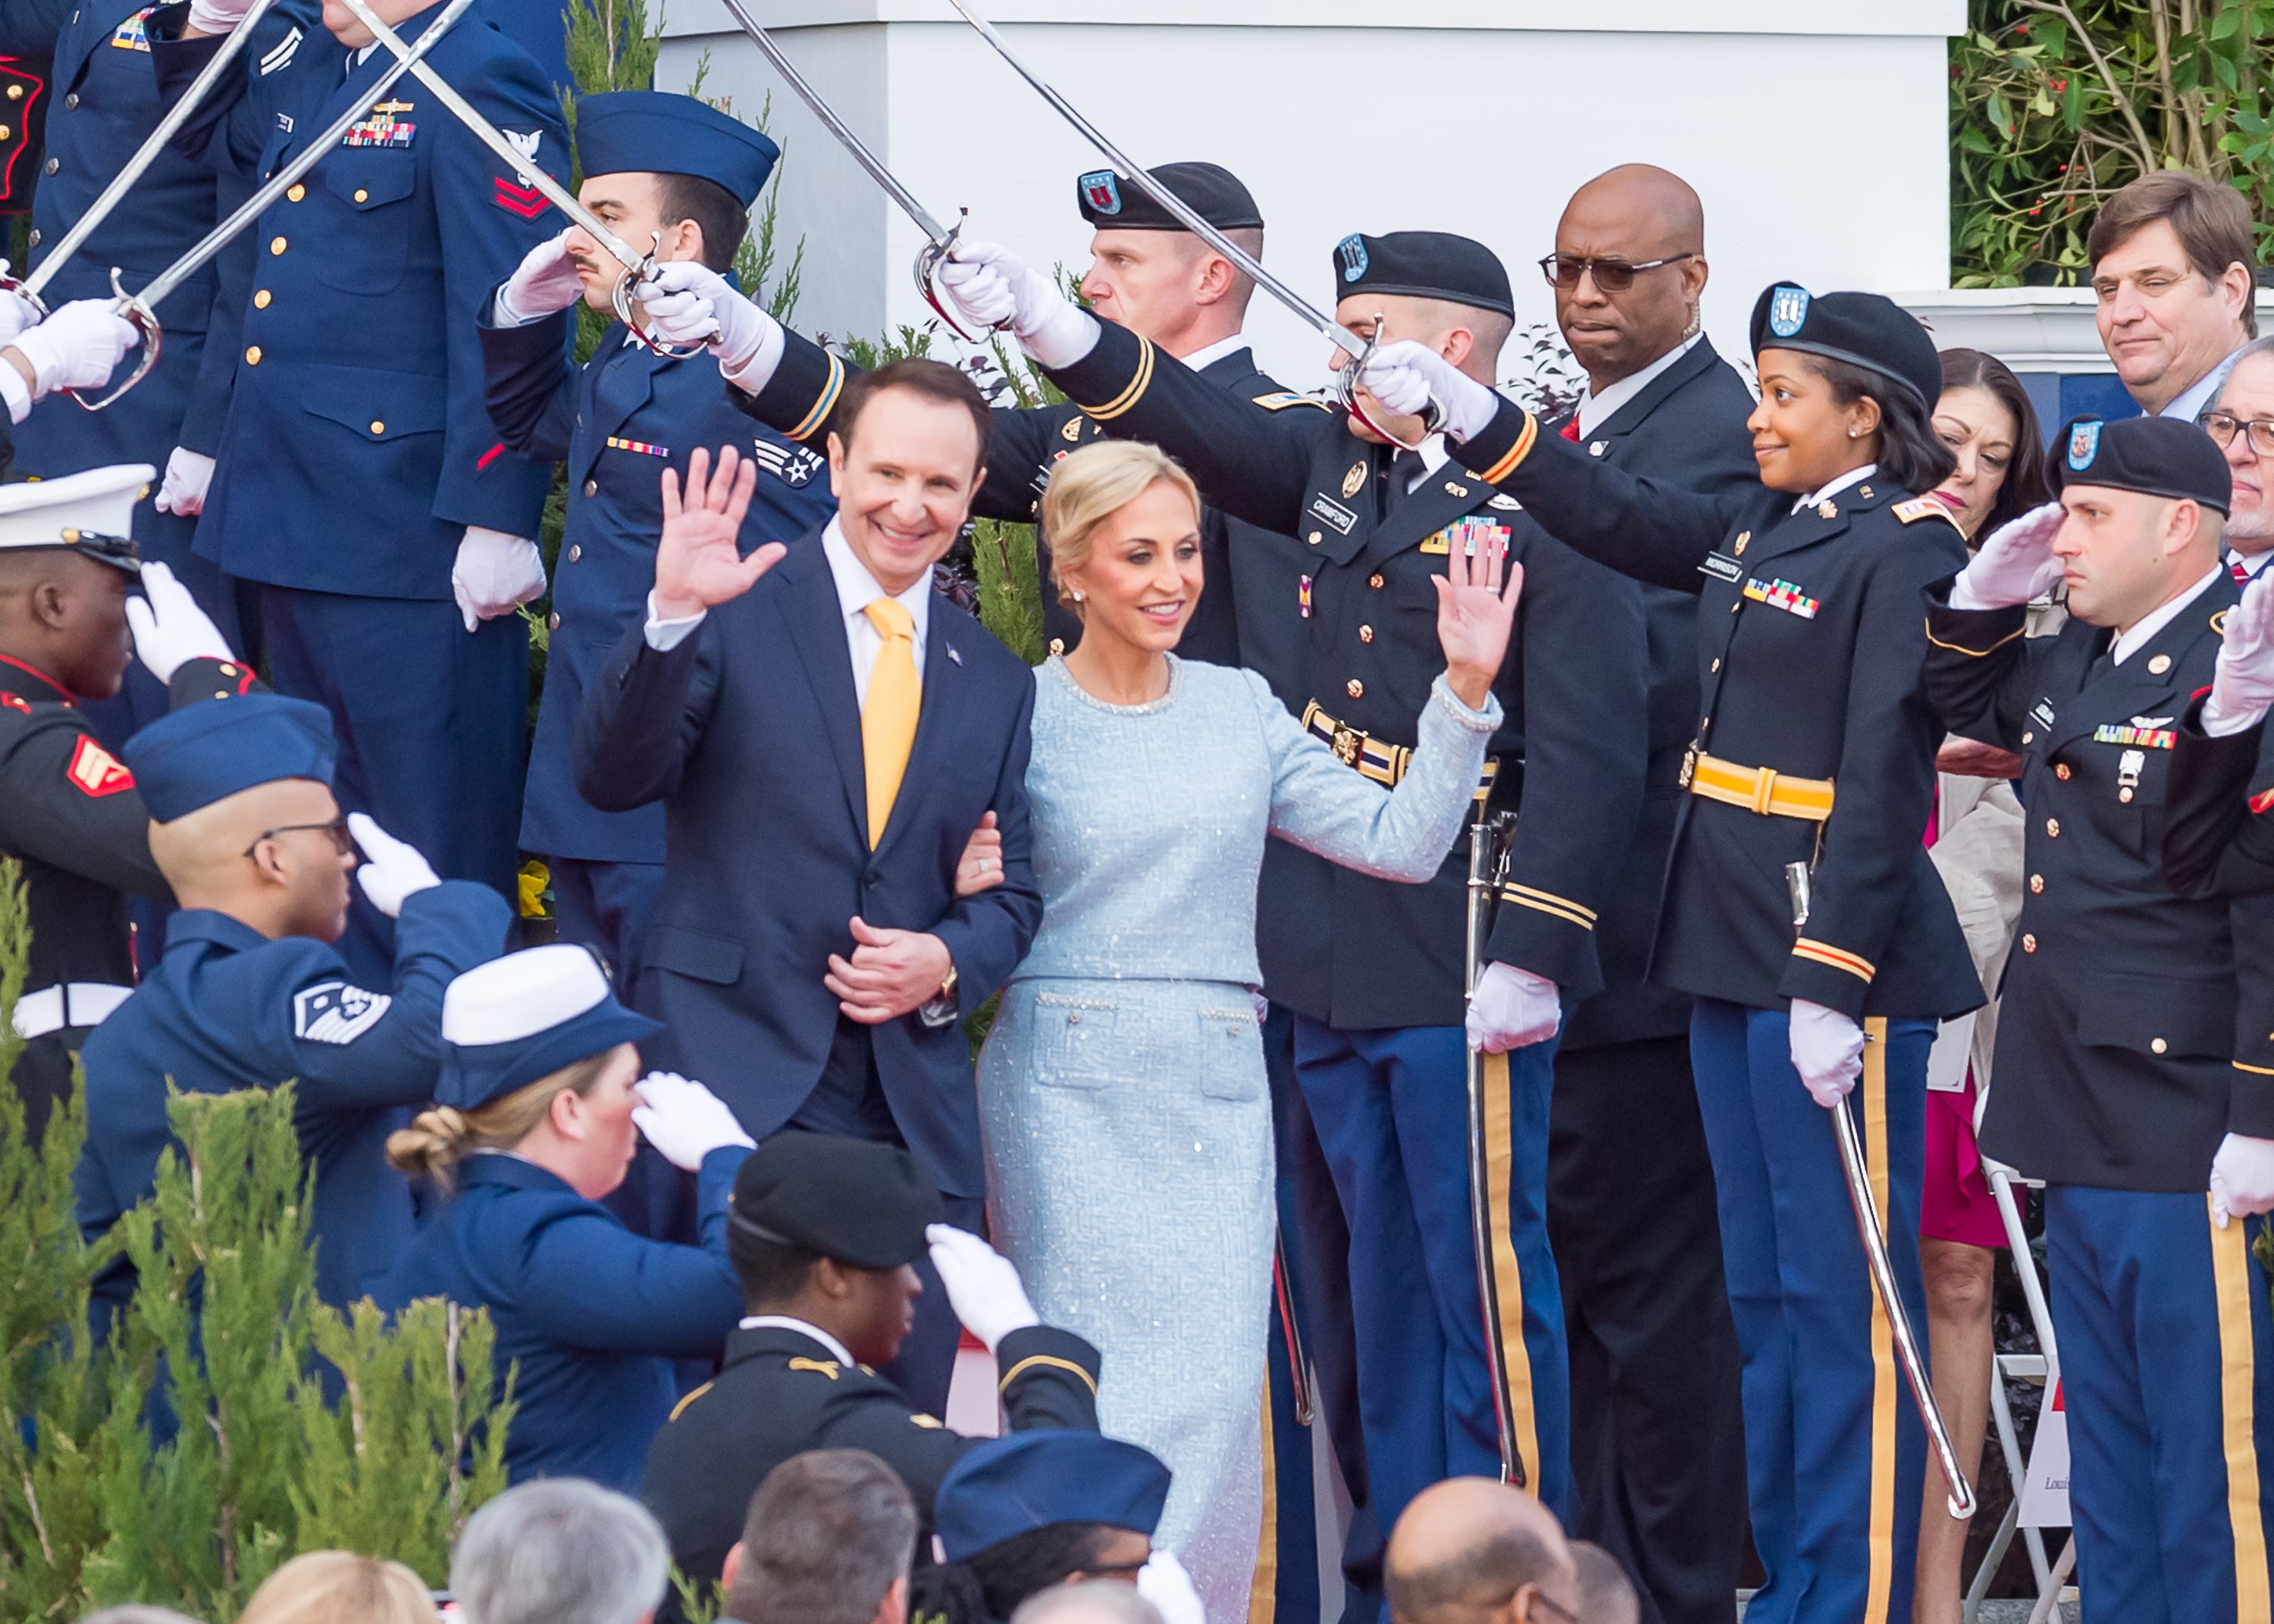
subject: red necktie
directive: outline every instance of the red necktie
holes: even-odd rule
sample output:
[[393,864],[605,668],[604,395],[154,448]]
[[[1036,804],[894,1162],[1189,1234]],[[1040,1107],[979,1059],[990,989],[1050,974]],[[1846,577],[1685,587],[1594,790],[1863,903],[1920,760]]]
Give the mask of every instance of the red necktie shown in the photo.
[[2231,563],[2230,569],[2233,578],[2239,583],[2248,583],[2250,579],[2249,573],[2242,563],[2238,560]]
[[1579,440],[1580,435],[1578,421],[1576,416],[1565,423],[1561,432],[1562,437],[1575,444]]

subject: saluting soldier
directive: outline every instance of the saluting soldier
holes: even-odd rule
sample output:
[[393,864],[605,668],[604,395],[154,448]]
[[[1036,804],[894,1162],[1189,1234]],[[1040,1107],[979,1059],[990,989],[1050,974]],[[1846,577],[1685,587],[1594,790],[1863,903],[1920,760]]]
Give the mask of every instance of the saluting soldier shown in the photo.
[[[312,1237],[319,1244],[316,1289],[331,1304],[350,1304],[375,1287],[412,1232],[408,1184],[384,1163],[384,1140],[403,1109],[431,1096],[435,1083],[443,989],[453,974],[499,954],[511,919],[504,899],[485,885],[439,880],[420,853],[358,814],[343,818],[331,787],[335,747],[329,713],[311,703],[264,693],[174,712],[135,733],[122,751],[150,816],[149,846],[177,902],[163,954],[84,1047],[88,1137],[75,1175],[79,1222],[90,1240],[101,1237],[154,1187],[157,1159],[172,1142],[166,1107],[169,1083],[186,1093],[222,1093],[297,1081],[296,1130],[315,1171]],[[382,986],[365,985],[333,945],[345,930],[350,871],[374,907],[398,923],[394,974]],[[97,1285],[105,1304],[122,1301],[132,1289],[123,1264]],[[358,872],[350,840],[368,854]]]
[[[235,576],[259,583],[267,654],[279,690],[321,703],[337,721],[341,794],[433,855],[442,873],[513,891],[526,727],[527,635],[515,609],[546,589],[536,536],[550,470],[502,447],[486,411],[478,325],[496,288],[548,233],[544,199],[442,107],[406,78],[259,222],[256,284],[242,320],[237,372],[199,531],[198,549]],[[269,176],[374,85],[394,58],[343,7],[327,6],[325,29],[305,33],[282,59],[240,60],[211,94],[214,140],[248,177]],[[460,23],[425,59],[535,166],[559,177],[568,159],[557,102],[536,63],[477,13]],[[178,95],[237,22],[225,10],[207,24],[161,19],[151,33],[156,69],[167,100]],[[365,974],[379,975],[388,960],[384,921],[358,906],[349,951]],[[440,4],[391,0],[377,8],[410,44],[440,16]]]
[[915,1260],[929,1252],[960,1320],[996,1355],[1002,1404],[1011,1429],[1096,1429],[1099,1352],[1079,1335],[1041,1325],[1013,1267],[975,1236],[939,1223],[939,1199],[907,1151],[878,1143],[789,1132],[774,1135],[741,1168],[728,1214],[726,1240],[747,1306],[716,1378],[682,1399],[651,1447],[639,1492],[666,1530],[677,1567],[699,1583],[714,1580],[741,1533],[750,1497],[775,1465],[812,1448],[861,1447],[879,1455],[906,1480],[917,1512],[919,1551],[930,1553],[935,1496],[950,1467],[990,1439],[962,1437],[916,1407],[873,1366],[891,1362],[910,1324]]
[[[1483,1336],[1500,1342],[1516,1434],[1506,1442],[1530,1488],[1560,1509],[1568,1489],[1566,1360],[1561,1301],[1544,1222],[1548,1104],[1562,1007],[1601,986],[1593,928],[1633,828],[1645,761],[1647,658],[1638,590],[1525,523],[1514,501],[1447,462],[1440,442],[1401,451],[1382,432],[1419,440],[1419,418],[1382,416],[1378,430],[1338,410],[1255,413],[1158,358],[1149,340],[1089,317],[1000,247],[974,243],[960,252],[996,280],[968,279],[956,297],[975,313],[1008,301],[1021,343],[1109,434],[1155,441],[1181,459],[1212,500],[1254,524],[1297,528],[1311,565],[1309,683],[1299,717],[1356,771],[1391,785],[1402,775],[1429,685],[1442,665],[1432,642],[1438,582],[1452,549],[1507,551],[1525,570],[1515,653],[1495,685],[1509,719],[1490,747],[1478,805],[1519,809],[1517,834],[1465,1041],[1485,1049],[1493,1300],[1480,1317],[1465,1113],[1463,948],[1468,851],[1458,843],[1435,877],[1416,887],[1385,882],[1297,853],[1268,878],[1259,924],[1263,974],[1273,999],[1294,1009],[1296,1071],[1336,1180],[1348,1228],[1359,1398],[1377,1515],[1387,1528],[1420,1489],[1447,1475],[1499,1474],[1502,1443]],[[1347,237],[1334,252],[1338,320],[1359,334],[1414,335],[1472,379],[1489,380],[1514,321],[1508,274],[1487,248],[1450,233]]]
[[[36,1140],[52,1108],[72,1091],[72,1063],[89,1034],[132,993],[136,968],[127,913],[128,894],[165,898],[166,884],[148,851],[147,811],[132,774],[96,738],[79,702],[116,695],[135,652],[181,705],[259,687],[163,564],[140,565],[130,519],[154,470],[145,463],[0,486],[0,853],[21,862],[32,936],[25,986],[14,1007],[13,1026],[26,1043],[12,1074]],[[138,577],[147,596],[139,612],[129,594]]]
[[[545,462],[566,459],[569,476],[565,530],[554,569],[546,670],[519,835],[521,848],[547,858],[561,939],[601,948],[624,979],[636,973],[640,939],[660,884],[665,846],[663,807],[602,814],[584,800],[574,784],[574,731],[582,695],[627,624],[641,616],[662,522],[659,470],[684,471],[692,449],[740,442],[750,447],[760,477],[742,530],[742,551],[805,534],[825,522],[834,506],[822,460],[732,409],[709,357],[660,357],[613,323],[584,367],[570,365],[574,304],[608,312],[623,267],[579,227],[541,242],[497,291],[479,327],[490,416],[509,450]],[[584,177],[579,199],[628,245],[666,261],[695,261],[726,277],[779,149],[764,135],[689,95],[621,91],[579,99],[576,139]]]
[[[1700,716],[1681,779],[1689,794],[1673,838],[1651,976],[1693,996],[1692,1060],[1717,1184],[1726,1274],[1741,1346],[1753,1538],[1769,1578],[1753,1604],[1769,1618],[1820,1624],[1909,1620],[1923,1486],[1924,1430],[1908,1404],[1856,1226],[1834,1134],[1814,1107],[1856,1110],[1891,1259],[1913,1324],[1924,1318],[1917,1247],[1926,1057],[1939,1020],[1979,1006],[1983,996],[1948,898],[1924,848],[1941,730],[1920,685],[1925,643],[1917,593],[1964,562],[1963,542],[1942,505],[1924,497],[1952,465],[1929,423],[1941,374],[1934,345],[1916,320],[1883,297],[1774,284],[1761,294],[1751,328],[1763,397],[1750,419],[1759,486],[1706,494],[1628,475],[1413,343],[1379,351],[1359,381],[1392,411],[1440,402],[1460,462],[1516,497],[1561,540],[1645,582],[1699,593]],[[1795,868],[1813,877],[1804,924],[1796,921]]]
[[[2148,418],[2073,421],[2056,441],[2052,473],[2060,500],[2003,526],[1956,576],[1929,588],[1926,682],[1949,726],[2022,756],[2028,881],[2002,994],[1997,1075],[1980,1133],[1984,1151],[2044,1182],[2048,1266],[2071,1442],[2071,1504],[2089,1619],[2269,1619],[2266,1493],[2259,1469],[2259,1432],[2274,1399],[2274,1318],[2242,1216],[2274,1207],[2274,1091],[2236,1071],[2234,929],[2224,898],[2183,899],[2165,879],[2158,831],[2178,719],[2210,678],[2238,591],[2219,555],[2231,482],[2223,458],[2193,424]],[[2071,620],[2055,638],[2022,637],[2027,600],[2065,579]]]

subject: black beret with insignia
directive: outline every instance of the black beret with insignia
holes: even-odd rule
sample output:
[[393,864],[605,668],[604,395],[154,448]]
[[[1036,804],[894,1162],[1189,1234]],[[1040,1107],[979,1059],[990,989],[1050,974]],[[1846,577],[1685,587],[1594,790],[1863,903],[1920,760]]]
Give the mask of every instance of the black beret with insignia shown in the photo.
[[[1250,192],[1231,171],[1215,163],[1181,161],[1151,168],[1146,172],[1209,224],[1223,231],[1262,228],[1264,222]],[[1077,178],[1077,203],[1083,218],[1097,229],[1183,231],[1189,229],[1146,192],[1111,169],[1083,173]]]
[[1512,287],[1505,267],[1494,252],[1474,240],[1451,233],[1427,231],[1399,231],[1374,237],[1354,233],[1339,242],[1333,252],[1336,299],[1367,292],[1442,299],[1513,317]]
[[1941,365],[1933,342],[1916,318],[1883,295],[1841,290],[1818,296],[1793,282],[1777,282],[1764,289],[1756,304],[1751,324],[1751,346],[1756,355],[1768,348],[1795,350],[1846,362],[1879,374],[1898,384],[1924,409],[1931,410],[1941,392]]
[[2057,492],[2068,485],[2087,485],[2128,491],[2176,500],[2193,500],[2224,515],[2230,511],[2232,475],[2225,456],[2201,427],[2176,417],[2146,417],[2107,421],[2089,414],[2069,421],[2057,440],[2050,470],[2052,485]]
[[913,1262],[926,1252],[925,1226],[944,1221],[938,1192],[906,1149],[873,1141],[784,1131],[770,1137],[739,1168],[728,1208],[731,1226],[760,1240],[809,1248],[840,1263],[868,1269],[890,1269]]

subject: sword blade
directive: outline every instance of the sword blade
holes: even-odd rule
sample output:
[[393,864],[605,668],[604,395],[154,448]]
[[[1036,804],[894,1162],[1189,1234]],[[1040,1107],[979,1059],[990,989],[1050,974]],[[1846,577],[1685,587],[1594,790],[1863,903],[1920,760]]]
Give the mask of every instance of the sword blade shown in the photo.
[[1036,91],[1118,169],[1180,222],[1306,324],[1356,357],[1369,352],[1368,342],[1303,299],[1111,142],[1057,90],[1023,62],[993,26],[962,0],[949,0],[959,14]]
[[[275,200],[321,161],[410,67],[408,62],[397,61],[379,80],[255,193],[177,260],[132,297],[145,310],[152,309],[184,280],[214,258],[227,244],[259,218]],[[412,61],[423,56],[472,4],[474,0],[451,0],[412,50]]]
[[17,291],[35,297],[83,244],[180,130],[251,38],[253,26],[272,5],[274,0],[255,0],[246,15],[148,135],[139,147],[61,238],[23,280]]
[[953,237],[871,152],[811,86],[741,0],[722,0],[722,4],[785,80],[862,169],[936,244],[945,246]]
[[417,59],[418,55],[362,0],[343,0],[350,11],[474,135],[516,173],[594,239],[628,271],[644,274],[647,261],[622,241],[479,112],[429,64]]

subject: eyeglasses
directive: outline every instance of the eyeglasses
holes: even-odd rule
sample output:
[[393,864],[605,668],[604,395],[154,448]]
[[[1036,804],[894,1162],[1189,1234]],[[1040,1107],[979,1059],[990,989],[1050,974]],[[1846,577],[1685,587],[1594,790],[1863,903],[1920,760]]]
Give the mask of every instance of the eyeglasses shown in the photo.
[[330,837],[336,855],[347,855],[353,847],[346,816],[326,823],[283,825],[263,831],[240,855],[251,859],[260,845],[284,833],[298,831],[322,831]]
[[1598,289],[1607,295],[1630,290],[1639,273],[1674,265],[1698,256],[1688,252],[1651,261],[1637,263],[1614,259],[1588,259],[1550,252],[1538,263],[1550,286],[1567,291],[1577,289],[1585,274],[1592,274]]
[[2218,447],[2225,449],[2231,446],[2238,432],[2247,432],[2248,446],[2255,455],[2274,457],[2274,419],[2240,419],[2228,413],[2210,410],[2199,415],[2196,421]]

